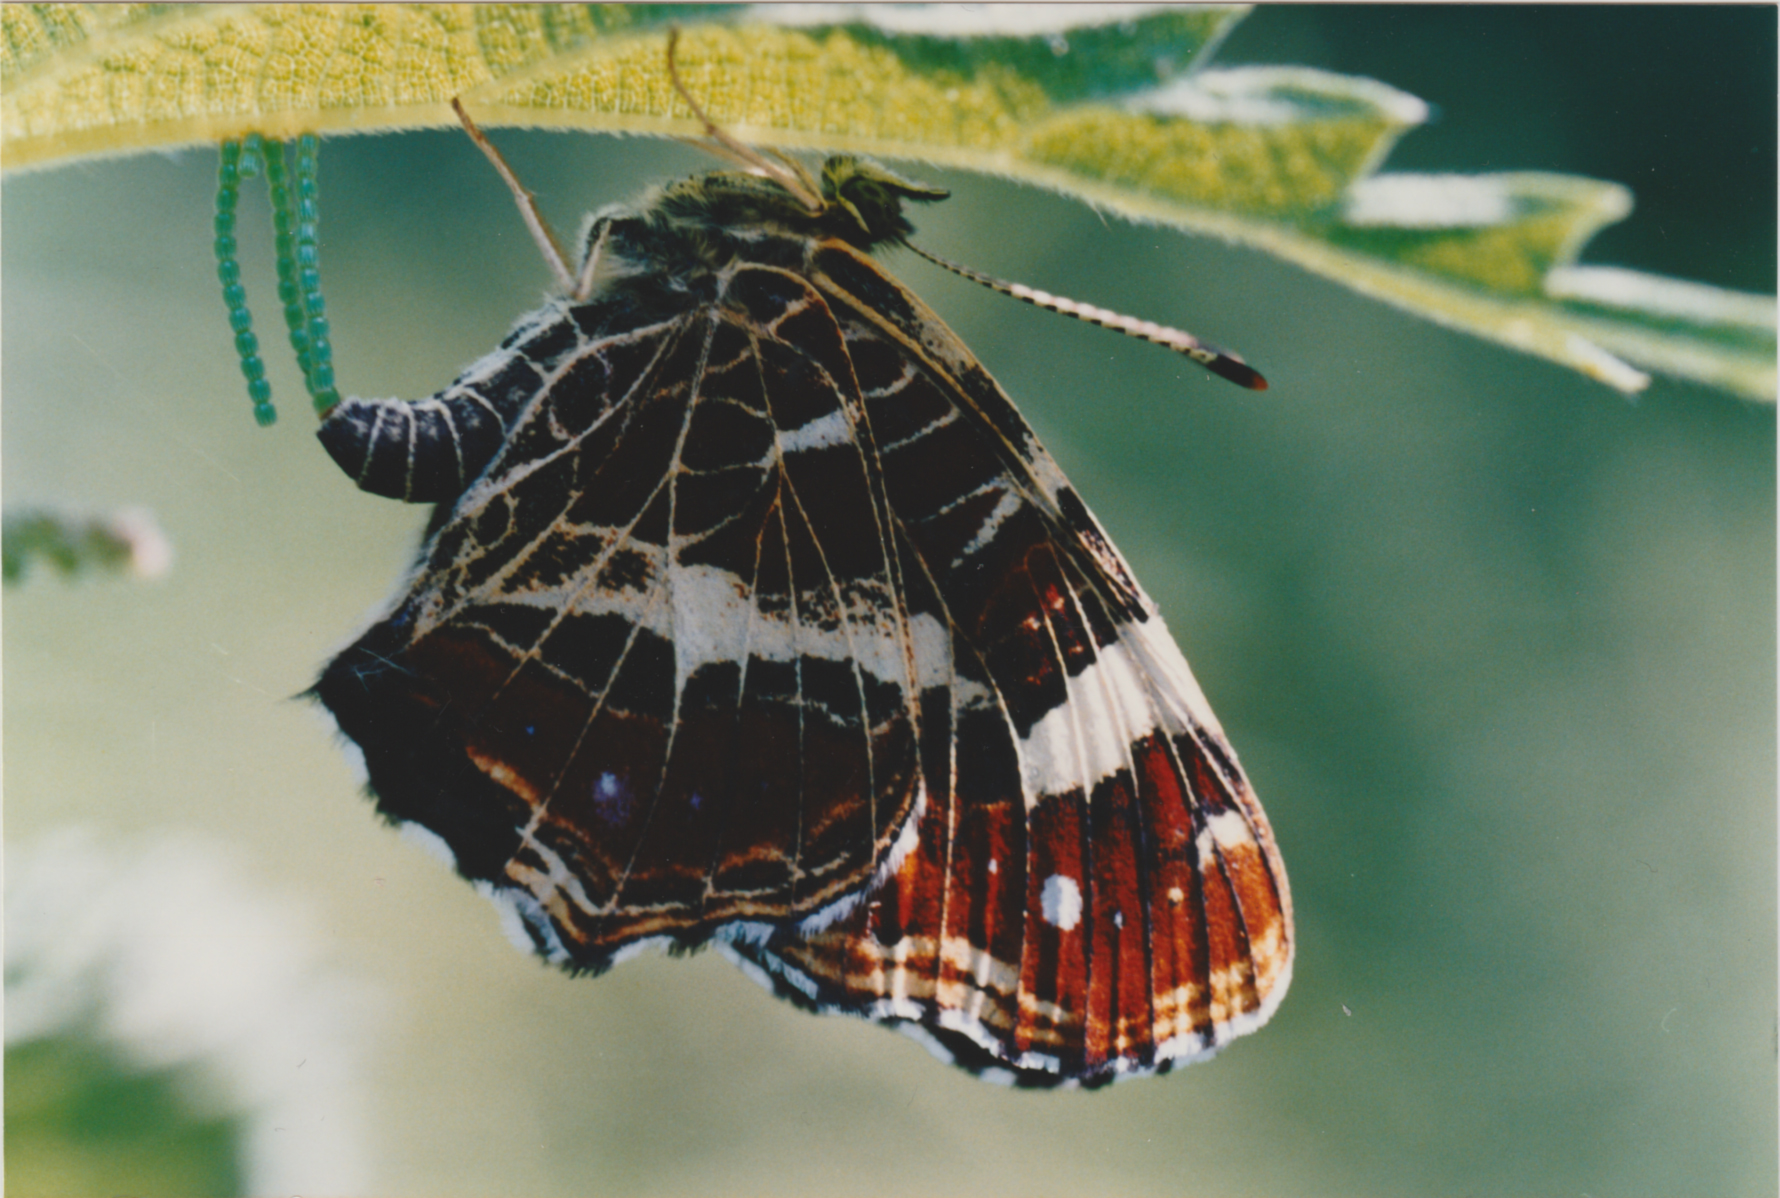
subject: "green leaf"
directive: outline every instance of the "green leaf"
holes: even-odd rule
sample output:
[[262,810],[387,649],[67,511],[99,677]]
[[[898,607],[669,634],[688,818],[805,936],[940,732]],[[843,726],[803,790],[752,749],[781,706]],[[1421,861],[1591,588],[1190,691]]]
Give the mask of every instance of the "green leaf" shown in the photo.
[[204,1110],[191,1100],[192,1080],[174,1069],[144,1069],[128,1061],[82,1028],[64,1034],[7,1046],[5,1112],[8,1133],[6,1162],[12,1193],[111,1193],[206,1195],[240,1194],[247,1191],[241,1161],[247,1129],[239,1117]]
[[1574,264],[1591,235],[1630,212],[1630,194],[1615,184],[1562,175],[1376,175],[1397,138],[1426,118],[1421,101],[1373,81],[1296,68],[1207,69],[1211,56],[1243,8],[1068,5],[987,8],[815,5],[4,6],[0,13],[0,151],[8,168],[39,167],[87,156],[217,141],[246,133],[367,132],[454,125],[449,100],[460,96],[482,124],[689,136],[703,132],[666,78],[663,30],[681,26],[681,76],[713,117],[738,137],[758,143],[904,157],[999,174],[1078,197],[1106,210],[1248,244],[1440,323],[1564,364],[1629,392],[1647,383],[1637,365],[1771,402],[1775,394],[1774,300],[1618,270],[1607,276]]

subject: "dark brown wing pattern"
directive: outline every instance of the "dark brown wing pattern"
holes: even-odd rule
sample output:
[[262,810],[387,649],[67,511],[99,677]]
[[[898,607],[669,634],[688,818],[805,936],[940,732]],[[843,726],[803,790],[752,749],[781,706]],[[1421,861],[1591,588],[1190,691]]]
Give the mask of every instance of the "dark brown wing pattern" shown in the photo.
[[[615,287],[591,304],[550,304],[443,393],[419,403],[349,400],[323,423],[322,441],[363,488],[442,506],[409,588],[393,610],[329,665],[315,691],[362,753],[381,810],[443,842],[460,870],[505,908],[538,952],[573,969],[599,971],[643,945],[717,942],[750,973],[796,1003],[890,1022],[980,1075],[1032,1085],[1096,1084],[1201,1058],[1266,1020],[1288,986],[1293,944],[1289,892],[1268,824],[1186,664],[1128,567],[999,387],[936,316],[864,254],[834,237],[760,232],[727,265]],[[640,247],[657,231],[617,224]]]
[[[729,282],[727,303],[591,340],[560,320],[514,348],[535,389],[486,471],[458,500],[397,610],[331,664],[316,692],[361,749],[384,812],[441,836],[462,872],[514,906],[541,952],[575,967],[603,969],[615,951],[651,936],[698,944],[726,922],[809,917],[861,890],[885,863],[917,802],[914,642],[869,443],[856,434],[860,400],[839,330],[796,278],[756,267]],[[432,403],[484,411],[476,370]],[[334,418],[374,427],[380,413],[366,404]]]

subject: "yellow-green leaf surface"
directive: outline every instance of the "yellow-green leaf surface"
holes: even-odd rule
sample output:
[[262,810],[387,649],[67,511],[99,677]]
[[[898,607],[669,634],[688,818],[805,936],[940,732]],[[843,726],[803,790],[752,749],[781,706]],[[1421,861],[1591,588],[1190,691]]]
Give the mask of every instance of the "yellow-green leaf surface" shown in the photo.
[[1654,276],[1574,265],[1589,236],[1631,210],[1625,188],[1579,177],[1532,174],[1475,176],[1375,174],[1397,138],[1426,117],[1421,101],[1372,81],[1295,68],[1210,69],[1209,58],[1244,9],[1115,5],[904,6],[900,5],[353,5],[7,5],[0,9],[0,161],[8,170],[263,133],[388,131],[455,124],[448,101],[459,96],[483,124],[685,136],[703,131],[666,78],[664,29],[681,26],[680,72],[694,96],[735,135],[758,143],[911,158],[1009,176],[1079,197],[1105,210],[1247,243],[1433,320],[1563,363],[1627,392],[1645,385],[1644,367],[1771,402],[1775,393],[1774,300]]

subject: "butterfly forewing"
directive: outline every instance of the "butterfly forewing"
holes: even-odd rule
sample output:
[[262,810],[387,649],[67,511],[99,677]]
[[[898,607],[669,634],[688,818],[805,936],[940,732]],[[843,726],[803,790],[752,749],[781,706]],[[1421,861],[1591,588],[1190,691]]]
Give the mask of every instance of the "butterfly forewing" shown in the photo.
[[[1270,829],[1189,670],[1126,564],[1000,388],[938,318],[856,246],[763,181],[718,174],[670,193],[658,210],[595,227],[627,268],[591,303],[553,302],[445,391],[425,402],[348,401],[322,426],[323,443],[367,490],[442,504],[408,590],[392,611],[330,665],[315,691],[363,752],[382,811],[436,833],[466,875],[519,915],[537,950],[572,967],[598,970],[643,942],[720,943],[748,969],[799,1004],[893,1022],[972,1071],[1029,1084],[1098,1083],[1200,1057],[1265,1020],[1286,989],[1292,954],[1290,900]],[[663,212],[706,202],[705,187],[777,218],[680,238]]]

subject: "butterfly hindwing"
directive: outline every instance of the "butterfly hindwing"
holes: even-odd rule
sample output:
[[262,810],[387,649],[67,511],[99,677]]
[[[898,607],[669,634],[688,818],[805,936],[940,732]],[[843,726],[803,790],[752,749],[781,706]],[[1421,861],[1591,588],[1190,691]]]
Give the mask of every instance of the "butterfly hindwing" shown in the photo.
[[[863,909],[813,936],[790,931],[730,947],[789,996],[820,1009],[843,1010],[903,1025],[963,1065],[1032,1085],[1101,1081],[1201,1057],[1264,1019],[1285,989],[1290,961],[1290,901],[1269,828],[1190,673],[1151,605],[1091,515],[1057,504],[1059,472],[986,372],[913,295],[884,300],[885,276],[868,315],[851,290],[834,303],[854,316],[849,332],[910,574],[932,580],[955,640],[946,701],[923,706],[928,798],[912,852]],[[880,313],[903,314],[888,329]]]

